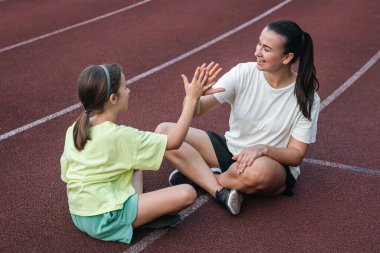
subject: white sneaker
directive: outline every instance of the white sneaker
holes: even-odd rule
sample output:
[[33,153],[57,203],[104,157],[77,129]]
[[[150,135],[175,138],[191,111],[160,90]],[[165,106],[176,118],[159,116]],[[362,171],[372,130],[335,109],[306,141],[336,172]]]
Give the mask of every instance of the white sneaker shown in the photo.
[[216,192],[216,199],[219,203],[222,206],[228,210],[231,214],[235,215],[239,214],[243,200],[243,195],[236,190],[231,190],[224,188],[220,189],[222,190]]

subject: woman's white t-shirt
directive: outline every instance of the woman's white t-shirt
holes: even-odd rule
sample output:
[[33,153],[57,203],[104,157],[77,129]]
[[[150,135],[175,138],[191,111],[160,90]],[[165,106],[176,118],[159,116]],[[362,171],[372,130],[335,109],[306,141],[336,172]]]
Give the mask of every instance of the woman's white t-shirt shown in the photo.
[[[283,88],[277,89],[270,86],[265,77],[263,72],[258,70],[255,62],[239,64],[222,76],[214,86],[216,88],[221,87],[225,88],[225,92],[213,94],[220,103],[229,103],[231,107],[229,122],[230,129],[225,134],[228,148],[233,155],[237,154],[246,148],[258,144],[263,144],[284,149],[288,144],[290,136],[304,143],[314,143],[316,139],[317,123],[320,106],[320,97],[314,92],[314,101],[311,112],[311,122],[304,116],[298,106],[297,99],[294,93],[295,82]],[[299,167],[293,167],[289,166],[291,172],[296,179],[300,173]]]

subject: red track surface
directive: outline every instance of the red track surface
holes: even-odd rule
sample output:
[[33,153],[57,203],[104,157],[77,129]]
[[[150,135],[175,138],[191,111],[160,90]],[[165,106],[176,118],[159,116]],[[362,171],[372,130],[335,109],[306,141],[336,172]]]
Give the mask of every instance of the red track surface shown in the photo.
[[[128,79],[181,55],[258,16],[282,1],[246,0],[178,1],[156,0],[107,18],[0,53],[0,134],[6,133],[77,103],[75,80],[85,65],[108,62],[116,62],[122,65]],[[240,216],[232,217],[211,199],[198,208],[175,227],[143,249],[147,252],[380,252],[380,175],[337,168],[324,164],[303,163],[301,176],[296,185],[294,197],[259,198],[253,197],[246,199]],[[317,71],[321,85],[319,93],[323,101],[380,50],[380,3],[376,1],[307,1],[295,0],[243,30],[189,57],[132,84],[130,110],[122,120],[126,124],[145,130],[153,130],[158,123],[165,121],[175,121],[179,114],[184,93],[180,73],[191,74],[196,65],[213,60],[218,61],[226,71],[239,62],[254,61],[253,50],[262,28],[269,22],[280,19],[293,19],[312,35],[315,45]],[[126,252],[152,236],[151,231],[136,231],[132,245],[104,242],[92,239],[77,230],[70,220],[64,183],[60,181],[59,159],[62,152],[65,131],[78,115],[79,109],[0,141],[0,206],[0,251],[5,252]],[[379,171],[380,157],[380,104],[379,100],[380,62],[377,62],[344,93],[320,113],[317,143],[312,145],[307,156],[309,158]],[[139,1],[6,1],[0,2],[0,49],[113,11]],[[223,107],[209,115],[194,120],[193,126],[223,132],[228,128],[228,107]],[[171,170],[170,163],[164,162],[161,171],[145,173],[145,188],[149,191],[167,186],[167,177]]]

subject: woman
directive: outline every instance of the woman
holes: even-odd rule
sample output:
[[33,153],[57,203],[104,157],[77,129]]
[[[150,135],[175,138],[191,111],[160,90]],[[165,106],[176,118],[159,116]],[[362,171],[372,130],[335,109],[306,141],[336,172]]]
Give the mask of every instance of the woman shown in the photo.
[[[229,123],[230,128],[223,137],[215,133],[192,128],[189,131],[180,149],[166,152],[165,156],[177,169],[169,177],[170,184],[175,185],[192,181],[212,195],[233,215],[239,214],[243,198],[241,193],[273,196],[282,194],[292,196],[292,188],[300,172],[299,166],[305,156],[309,144],[315,142],[320,101],[316,91],[319,87],[313,60],[313,45],[311,37],[292,21],[277,21],[266,26],[261,33],[255,52],[256,62],[238,64],[218,80],[214,87],[226,91],[200,97],[195,114],[202,115],[216,108],[227,101],[231,107]],[[155,131],[165,133],[176,125],[172,123],[161,123]],[[211,77],[221,70],[212,62],[207,68]],[[294,72],[291,66],[298,61],[298,71]],[[210,170],[210,166],[221,168],[221,175],[214,169]]]

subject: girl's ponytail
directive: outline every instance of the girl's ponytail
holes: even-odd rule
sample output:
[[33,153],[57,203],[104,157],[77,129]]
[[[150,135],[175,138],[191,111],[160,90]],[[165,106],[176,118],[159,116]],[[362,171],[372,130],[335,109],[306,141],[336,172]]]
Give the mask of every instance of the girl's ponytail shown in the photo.
[[90,132],[90,112],[98,113],[102,113],[105,105],[109,99],[110,95],[118,92],[120,85],[122,69],[118,64],[105,64],[103,65],[92,65],[83,70],[79,77],[77,82],[78,90],[78,97],[80,101],[85,109],[78,118],[74,125],[73,134],[73,138],[76,149],[80,151],[84,149],[87,141],[91,139]]
[[73,132],[74,138],[74,144],[77,150],[83,150],[85,145],[90,138],[89,127],[90,127],[89,118],[89,111],[85,111],[81,113],[81,114],[78,118],[74,126]]

